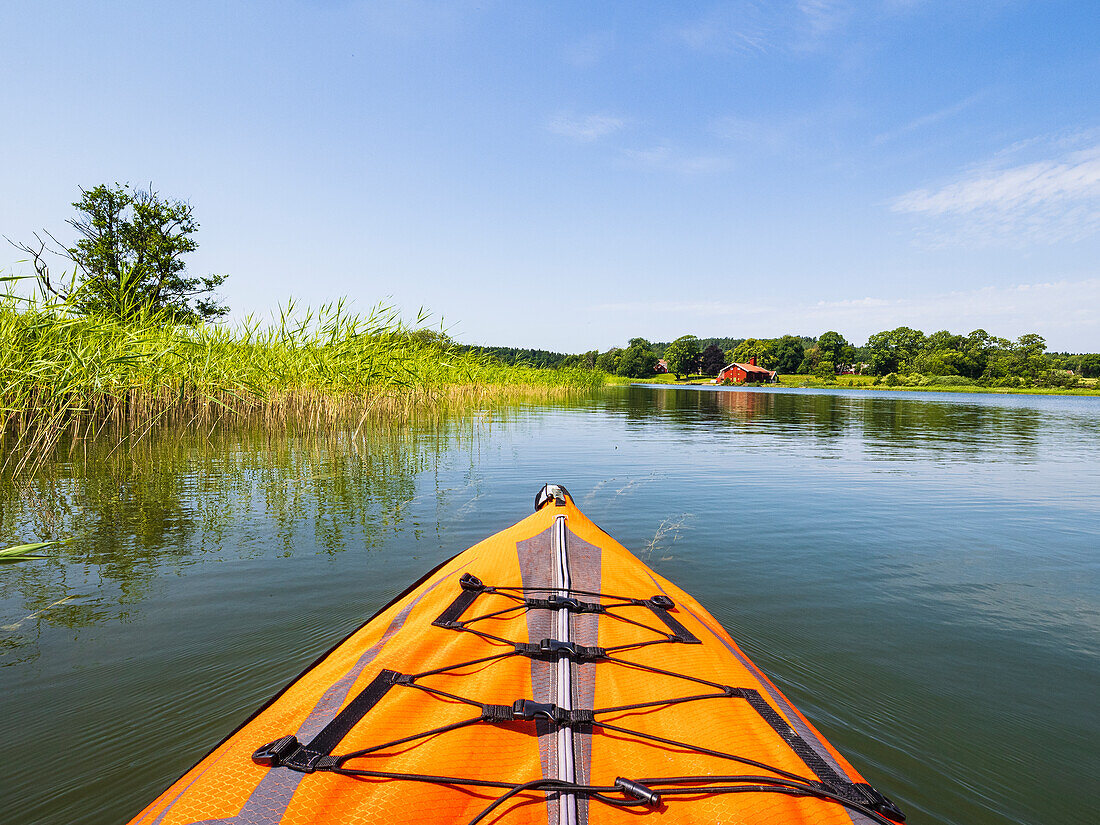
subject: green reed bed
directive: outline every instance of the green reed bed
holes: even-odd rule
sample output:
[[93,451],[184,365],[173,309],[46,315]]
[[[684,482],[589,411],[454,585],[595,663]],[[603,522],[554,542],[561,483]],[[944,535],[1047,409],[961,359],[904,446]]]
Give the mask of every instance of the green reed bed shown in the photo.
[[291,303],[270,324],[249,320],[235,326],[220,325],[178,326],[161,315],[139,315],[128,321],[77,315],[67,307],[8,296],[0,301],[0,442],[5,467],[24,469],[52,450],[66,434],[76,443],[110,431],[138,439],[148,428],[161,423],[210,426],[241,416],[273,426],[316,427],[335,422],[401,421],[515,400],[548,397],[593,389],[603,382],[601,373],[576,369],[548,370],[504,365],[486,356],[458,351],[444,335],[402,323],[395,309],[381,305],[364,314],[350,312],[343,301],[301,311]]

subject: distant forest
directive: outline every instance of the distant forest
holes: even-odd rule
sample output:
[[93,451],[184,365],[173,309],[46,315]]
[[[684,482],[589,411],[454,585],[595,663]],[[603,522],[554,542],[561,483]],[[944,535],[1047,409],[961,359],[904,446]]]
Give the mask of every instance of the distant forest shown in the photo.
[[773,339],[723,337],[701,338],[688,334],[670,342],[650,342],[642,338],[632,338],[626,346],[571,354],[535,349],[507,347],[463,347],[471,351],[488,355],[506,364],[525,364],[542,368],[582,367],[633,378],[645,378],[665,369],[658,361],[666,362],[668,371],[678,376],[715,376],[724,365],[756,358],[756,365],[785,374],[810,374],[829,380],[842,374],[867,374],[881,377],[887,384],[908,383],[923,379],[988,386],[1077,386],[1079,378],[1100,378],[1100,353],[1047,352],[1046,342],[1039,334],[1025,334],[1013,342],[978,329],[964,336],[944,330],[930,334],[906,327],[874,333],[863,346],[855,346],[834,330],[815,336],[786,335]]
[[473,353],[488,355],[507,365],[524,364],[541,368],[554,368],[561,367],[566,360],[577,357],[568,354],[538,349],[531,349],[510,347],[466,346],[460,345],[460,348]]

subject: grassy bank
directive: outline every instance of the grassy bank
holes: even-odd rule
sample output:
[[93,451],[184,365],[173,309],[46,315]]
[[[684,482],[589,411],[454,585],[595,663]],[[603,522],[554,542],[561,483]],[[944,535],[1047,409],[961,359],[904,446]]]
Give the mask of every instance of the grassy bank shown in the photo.
[[[766,386],[782,388],[859,389],[893,391],[976,393],[1042,395],[1063,395],[1100,396],[1100,390],[1095,379],[1081,379],[1082,387],[1070,388],[1002,387],[988,387],[975,384],[957,385],[953,384],[909,385],[905,384],[889,385],[871,375],[854,375],[838,376],[835,382],[811,375],[783,375],[777,384]],[[713,377],[695,376],[678,380],[667,374],[644,379],[636,379],[608,375],[607,384],[664,384],[678,386],[713,385]]]
[[315,427],[334,421],[404,420],[527,398],[542,398],[594,389],[603,383],[603,373],[574,369],[550,370],[504,365],[487,356],[456,351],[444,336],[402,325],[394,309],[381,306],[366,314],[350,313],[341,302],[301,312],[289,307],[271,324],[178,326],[153,315],[129,322],[75,315],[64,306],[36,304],[10,297],[0,300],[0,446],[5,468],[26,469],[70,435],[74,443],[111,431],[135,439],[157,423],[210,426],[237,416],[275,426]]
[[713,376],[693,376],[677,379],[671,374],[660,374],[647,378],[641,379],[618,376],[607,376],[607,383],[612,384],[635,384],[635,383],[681,385],[713,384]]

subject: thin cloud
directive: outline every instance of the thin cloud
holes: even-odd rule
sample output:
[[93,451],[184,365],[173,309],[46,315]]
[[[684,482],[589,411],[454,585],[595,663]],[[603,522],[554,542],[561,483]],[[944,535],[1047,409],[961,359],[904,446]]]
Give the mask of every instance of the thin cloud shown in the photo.
[[851,15],[851,8],[849,3],[842,0],[798,0],[798,10],[803,16],[812,36],[821,37],[830,33],[844,26]]
[[699,155],[681,152],[666,146],[660,146],[648,149],[631,149],[623,150],[622,155],[624,161],[630,165],[688,175],[713,174],[729,171],[731,165],[729,159],[721,156],[713,155]]
[[773,44],[775,33],[775,22],[757,2],[741,2],[685,24],[676,29],[674,33],[675,38],[694,51],[725,53],[737,52],[746,53],[759,53],[767,51]]
[[771,123],[734,116],[725,116],[715,120],[711,128],[715,135],[721,139],[763,149],[770,152],[778,152],[787,148],[793,143],[792,136],[798,127],[787,124]]
[[824,41],[847,28],[854,11],[851,0],[790,0],[783,2],[756,0],[742,0],[738,3],[728,4],[680,26],[673,31],[674,38],[693,51],[726,54],[736,53],[757,54],[779,51],[805,52],[818,49]]
[[621,130],[625,127],[627,122],[624,118],[603,114],[592,114],[579,117],[559,115],[551,119],[547,127],[551,132],[578,142],[586,143],[595,141]]
[[1041,159],[1008,165],[1024,149],[1035,149],[1034,145],[1021,145],[1021,149],[1001,155],[991,165],[970,171],[957,180],[934,188],[917,189],[895,199],[889,206],[893,212],[915,216],[926,222],[919,230],[920,238],[933,245],[1009,243],[1019,245],[1079,240],[1100,231],[1100,141],[1085,147]]
[[563,54],[565,62],[577,68],[589,68],[597,64],[611,51],[614,41],[610,34],[604,33],[600,34],[593,34],[572,43],[565,47]]
[[880,134],[873,138],[872,144],[877,146],[894,140],[907,134],[926,128],[956,115],[969,108],[982,98],[983,94],[979,93],[931,113],[919,117],[891,131]]

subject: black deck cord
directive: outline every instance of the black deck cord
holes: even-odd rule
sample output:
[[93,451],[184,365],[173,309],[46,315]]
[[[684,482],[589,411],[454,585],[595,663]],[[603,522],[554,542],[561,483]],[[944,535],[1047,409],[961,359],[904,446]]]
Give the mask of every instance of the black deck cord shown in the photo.
[[[775,793],[814,797],[835,802],[845,807],[863,814],[880,825],[896,825],[893,821],[870,808],[824,789],[806,784],[765,776],[730,776],[726,777],[682,777],[674,779],[684,780],[757,782],[761,784],[722,786],[703,786],[680,788],[658,788],[652,787],[671,780],[647,779],[640,782],[658,792],[661,796],[724,793]],[[647,806],[647,801],[631,799],[615,799],[603,795],[607,793],[622,792],[622,788],[585,785],[550,779],[541,779],[518,785],[496,799],[471,820],[466,825],[476,825],[506,801],[525,791],[560,791],[583,796],[608,804],[620,807]]]
[[[645,778],[636,781],[649,786],[685,782],[699,782],[764,781],[772,785],[786,786],[790,791],[831,800],[864,814],[882,825],[895,825],[894,821],[866,806],[817,785],[804,786],[800,783],[769,777],[721,776],[694,776],[688,777]],[[723,787],[697,786],[684,788],[661,788],[656,790],[662,795],[684,795],[715,792],[720,793],[743,792],[747,786],[731,786]]]
[[[872,809],[820,787],[775,777],[743,775],[653,778],[635,780],[658,792],[662,797],[668,795],[692,795],[722,793],[764,793],[768,792],[813,797],[834,802],[865,815],[880,825],[896,825],[892,821]],[[505,793],[495,799],[466,824],[475,825],[511,798],[528,791],[559,791],[585,796],[603,803],[620,807],[645,806],[645,800],[617,799],[604,795],[623,792],[618,786],[596,786],[545,778],[519,784],[467,778],[340,768],[329,768],[329,772],[354,778],[369,779],[388,779],[448,785],[507,789]],[[665,784],[677,784],[684,782],[735,782],[758,783],[715,787],[706,785],[671,788],[656,787]]]
[[[835,802],[872,818],[875,822],[893,825],[892,821],[872,809],[832,791],[823,783],[814,783],[796,774],[750,759],[593,720],[596,726],[645,739],[735,761],[775,773],[778,777],[757,776],[679,777],[635,780],[643,784],[657,785],[687,782],[753,782],[765,784],[725,786],[704,785],[658,789],[659,794],[684,795],[718,793],[771,792],[811,796]],[[506,782],[343,768],[349,759],[366,756],[389,747],[482,722],[484,717],[476,717],[339,756],[336,764],[320,769],[350,777],[388,779],[509,789],[473,818],[468,825],[475,825],[506,801],[525,791],[561,791],[585,796],[613,806],[634,806],[647,804],[643,800],[611,798],[604,794],[624,792],[621,787],[583,785],[555,779],[541,779],[519,784]],[[616,712],[680,703],[702,699],[741,696],[740,691],[698,678],[639,663],[628,662],[604,656],[608,661],[717,688],[724,692],[675,698],[593,710],[593,713]],[[414,683],[417,678],[521,654],[514,650],[411,675],[403,684],[470,705],[482,705],[477,701]],[[664,634],[660,630],[612,613],[608,615],[667,637],[631,646],[678,642],[682,639]],[[464,627],[468,623],[490,615],[450,623],[451,629],[472,633],[492,641],[514,644],[509,640]],[[608,607],[637,606],[640,600],[624,599],[625,604]],[[588,591],[575,591],[580,594],[603,597],[607,594]],[[521,588],[485,588],[490,592]]]
[[[605,659],[655,673],[711,686],[724,691],[726,696],[738,696],[747,700],[782,739],[787,743],[818,778],[827,785],[844,784],[849,780],[839,774],[791,728],[789,735],[783,731],[786,725],[777,712],[755,691],[742,691],[690,676],[640,663],[631,663],[607,657],[605,652]],[[671,635],[608,610],[602,614],[651,631],[664,638],[650,642],[700,643],[698,639],[666,611],[673,605],[670,599],[658,606],[649,603],[656,600],[642,600],[629,597],[617,597],[595,591],[570,591],[571,594],[582,593],[600,598],[618,598],[623,602],[608,607],[647,606],[673,631]],[[620,729],[620,731],[672,745],[740,761],[770,770],[774,770],[771,766],[684,743]],[[632,710],[660,706],[711,697],[710,694],[676,699],[601,709],[605,712]],[[496,641],[506,642],[507,640],[471,629],[466,625],[483,617],[474,617],[465,621],[450,622],[448,626],[453,629],[472,633]],[[483,591],[516,598],[503,590],[525,591],[545,588],[524,588],[482,585]],[[802,779],[795,774],[783,771],[774,771],[795,778]]]
[[[556,790],[579,795],[589,795],[594,792],[611,793],[619,790],[614,786],[591,786],[554,779],[539,779],[516,786],[492,802],[470,821],[466,825],[476,825],[488,816],[491,812],[510,799],[519,794],[528,791],[551,791]],[[634,805],[644,805],[644,801],[624,800],[621,805],[625,806]]]

